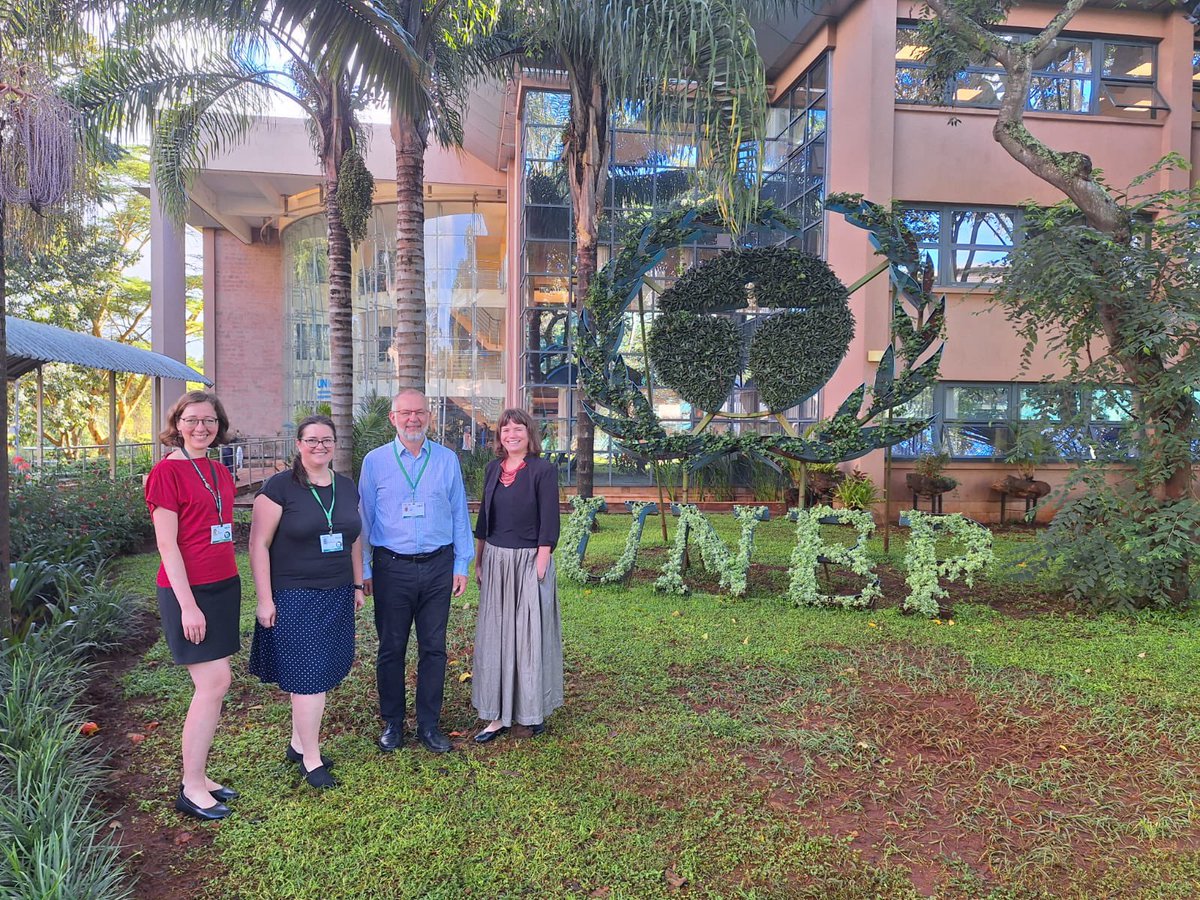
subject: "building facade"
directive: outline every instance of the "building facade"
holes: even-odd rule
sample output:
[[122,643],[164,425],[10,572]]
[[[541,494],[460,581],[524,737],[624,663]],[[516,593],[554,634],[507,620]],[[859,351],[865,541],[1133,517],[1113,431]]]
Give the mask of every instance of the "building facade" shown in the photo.
[[[848,285],[878,264],[864,233],[822,207],[830,192],[860,193],[877,202],[901,201],[923,250],[936,261],[938,287],[949,299],[942,381],[902,412],[934,418],[930,430],[894,450],[892,492],[905,501],[904,476],[921,453],[946,451],[959,485],[945,505],[987,519],[999,513],[991,486],[1013,441],[1013,424],[1044,414],[1042,381],[1063,371],[1057,360],[1037,355],[1022,369],[1020,337],[990,303],[985,277],[1021,237],[1022,204],[1055,204],[1063,197],[1014,161],[991,138],[996,107],[1006,88],[1001,71],[981,66],[962,73],[938,105],[923,100],[924,54],[914,29],[920,5],[892,0],[830,0],[760,29],[760,43],[773,88],[768,139],[763,146],[764,194],[802,223],[794,244],[825,258]],[[567,308],[574,251],[572,215],[558,161],[568,100],[560,85],[544,77],[476,91],[466,116],[467,141],[461,152],[431,148],[426,161],[427,384],[441,435],[464,446],[483,438],[505,404],[525,406],[544,424],[543,447],[570,455],[579,405],[571,362],[572,327]],[[192,224],[205,229],[206,373],[215,380],[237,426],[247,435],[287,434],[296,418],[327,400],[328,354],[323,222],[318,172],[301,121],[266,121],[246,145],[212,162],[195,191]],[[1194,25],[1169,2],[1089,4],[1041,61],[1027,105],[1029,129],[1052,147],[1086,152],[1112,185],[1125,186],[1170,152],[1194,161],[1200,65]],[[648,132],[633,106],[615,109],[601,261],[653,216],[698,195],[696,135]],[[355,392],[357,398],[392,393],[390,275],[394,257],[393,161],[387,129],[377,126],[366,157],[379,185],[370,235],[355,251]],[[847,357],[824,392],[787,415],[798,429],[833,411],[854,388],[873,377],[876,361],[889,341],[890,287],[878,278],[851,297],[857,328]],[[714,243],[680,248],[653,273],[662,285],[722,249]],[[700,415],[670,390],[655,388],[654,405],[669,427],[688,428]],[[1099,430],[1120,427],[1123,405],[1080,394],[1072,400]],[[1015,40],[1042,27],[1057,8],[1049,4],[1015,9],[1007,26]],[[598,434],[597,489],[628,475],[619,454]],[[725,409],[741,413],[759,409],[753,381],[738,382]],[[640,323],[630,320],[623,349],[633,367],[643,366]],[[1192,173],[1163,169],[1145,188],[1188,188]],[[882,452],[856,463],[879,482],[885,477]],[[641,307],[652,328],[656,291],[646,290]],[[1060,481],[1067,463],[1047,464],[1039,477]]]

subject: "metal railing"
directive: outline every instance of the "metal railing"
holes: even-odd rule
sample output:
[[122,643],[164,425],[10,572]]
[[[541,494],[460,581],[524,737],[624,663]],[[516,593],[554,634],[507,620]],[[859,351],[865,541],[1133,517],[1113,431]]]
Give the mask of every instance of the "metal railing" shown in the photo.
[[[110,448],[107,444],[70,447],[19,447],[11,458],[14,467],[45,477],[61,480],[86,476],[107,476],[114,468],[118,478],[139,477],[148,473],[153,464],[155,445],[149,441],[116,444],[116,466],[110,466]],[[289,465],[294,452],[294,443],[292,438],[246,438],[217,448],[211,452],[212,458],[229,469],[239,489],[246,489],[260,484],[281,468]]]

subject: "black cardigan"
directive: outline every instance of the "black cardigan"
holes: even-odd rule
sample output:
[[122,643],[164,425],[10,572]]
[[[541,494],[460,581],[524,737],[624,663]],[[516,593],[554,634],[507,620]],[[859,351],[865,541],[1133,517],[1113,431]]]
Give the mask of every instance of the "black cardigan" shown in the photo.
[[[526,469],[511,486],[506,488],[520,513],[520,537],[527,541],[529,547],[542,546],[556,547],[560,531],[558,467],[542,457],[526,456]],[[489,517],[501,470],[501,459],[495,459],[489,463],[485,471],[484,490],[475,530],[476,539],[487,539],[489,528]]]

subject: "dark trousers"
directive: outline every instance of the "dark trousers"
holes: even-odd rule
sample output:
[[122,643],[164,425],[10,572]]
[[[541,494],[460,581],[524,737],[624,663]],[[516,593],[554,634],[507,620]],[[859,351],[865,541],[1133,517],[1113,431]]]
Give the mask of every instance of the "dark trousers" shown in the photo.
[[451,545],[430,559],[418,561],[401,560],[385,549],[375,548],[372,560],[375,622],[378,635],[377,680],[381,717],[390,722],[404,722],[406,705],[405,660],[410,632],[415,623],[418,648],[417,680],[415,706],[417,726],[420,730],[437,726],[442,704],[447,663],[446,634],[453,584],[454,551]]

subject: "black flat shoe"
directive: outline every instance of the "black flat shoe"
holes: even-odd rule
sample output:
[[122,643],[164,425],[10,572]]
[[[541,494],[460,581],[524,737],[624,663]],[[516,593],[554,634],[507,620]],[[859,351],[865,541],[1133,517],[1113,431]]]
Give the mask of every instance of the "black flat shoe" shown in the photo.
[[448,738],[436,726],[418,730],[417,737],[421,744],[428,750],[435,753],[443,753],[451,750],[451,744]]
[[378,739],[377,744],[382,752],[393,752],[404,746],[404,727],[402,723],[393,723],[389,722]]
[[232,810],[219,800],[209,807],[199,807],[187,798],[181,790],[175,803],[175,809],[184,814],[203,821],[211,821],[223,819],[231,815]]
[[488,743],[501,735],[509,731],[509,726],[503,726],[494,730],[485,730],[478,733],[474,736],[474,742],[481,744]]
[[543,734],[546,730],[545,722],[541,722],[534,725],[529,726],[531,736],[537,736]]
[[[226,786],[222,786],[209,792],[214,799],[221,803],[225,803],[240,798],[240,793],[236,790]],[[180,791],[182,794],[184,784],[180,783]]]
[[310,786],[317,789],[330,789],[338,787],[339,783],[324,765],[318,767],[310,771],[306,769],[301,761],[300,768],[300,772]]
[[[301,764],[303,760],[303,755],[297,750],[289,742],[286,751],[286,756],[287,760],[294,763]],[[323,754],[321,756],[321,764],[324,768],[331,769],[335,763]]]

